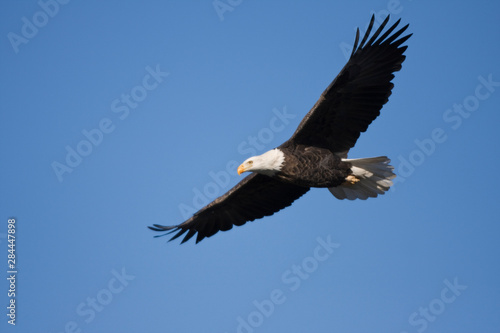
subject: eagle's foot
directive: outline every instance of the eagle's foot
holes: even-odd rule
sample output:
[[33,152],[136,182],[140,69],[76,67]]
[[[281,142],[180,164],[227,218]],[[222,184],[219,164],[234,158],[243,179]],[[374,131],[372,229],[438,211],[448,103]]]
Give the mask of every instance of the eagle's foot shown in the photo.
[[348,184],[353,185],[360,181],[360,179],[355,176],[351,174],[346,177],[345,182]]

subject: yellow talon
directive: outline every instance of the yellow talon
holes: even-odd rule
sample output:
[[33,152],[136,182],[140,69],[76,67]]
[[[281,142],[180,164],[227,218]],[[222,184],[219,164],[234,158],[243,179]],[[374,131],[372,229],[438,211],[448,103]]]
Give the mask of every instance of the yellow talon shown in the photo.
[[355,176],[351,174],[352,175],[348,175],[345,180],[350,184],[353,185],[360,181],[360,179]]

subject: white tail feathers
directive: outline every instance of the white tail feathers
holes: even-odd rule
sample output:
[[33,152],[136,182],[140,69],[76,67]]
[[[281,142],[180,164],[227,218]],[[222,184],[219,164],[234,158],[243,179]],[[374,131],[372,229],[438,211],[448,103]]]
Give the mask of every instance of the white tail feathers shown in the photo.
[[339,186],[329,188],[329,191],[338,199],[346,199],[350,200],[359,199],[365,200],[369,197],[376,197],[380,194],[384,194],[393,184],[392,179],[397,176],[393,173],[394,168],[390,165],[390,159],[384,156],[379,157],[355,159],[343,159],[341,160],[352,164],[352,175],[356,177],[355,182],[351,182],[347,181]]

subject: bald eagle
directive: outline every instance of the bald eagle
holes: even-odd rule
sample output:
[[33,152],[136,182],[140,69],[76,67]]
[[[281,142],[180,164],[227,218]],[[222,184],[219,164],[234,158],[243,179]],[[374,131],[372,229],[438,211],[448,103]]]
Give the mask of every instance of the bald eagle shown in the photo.
[[291,138],[278,147],[258,156],[249,157],[237,169],[238,174],[252,172],[226,193],[198,211],[191,218],[180,224],[172,226],[164,226],[156,224],[149,228],[155,231],[169,231],[161,236],[176,232],[170,240],[176,239],[185,233],[182,244],[197,234],[196,243],[221,231],[225,231],[262,217],[269,216],[290,205],[312,187],[319,188],[327,188],[337,199],[365,199],[383,194],[388,190],[395,175],[387,157],[348,159],[346,154],[355,144],[361,133],[366,131],[369,125],[380,113],[381,108],[388,100],[394,85],[390,82],[394,77],[393,73],[400,70],[405,59],[404,52],[408,46],[401,46],[412,34],[399,38],[409,25],[396,30],[400,20],[383,32],[389,20],[389,15],[369,39],[374,22],[373,15],[365,34],[359,45],[360,34],[358,29],[350,58],[338,75],[322,94],[316,103],[303,119]]

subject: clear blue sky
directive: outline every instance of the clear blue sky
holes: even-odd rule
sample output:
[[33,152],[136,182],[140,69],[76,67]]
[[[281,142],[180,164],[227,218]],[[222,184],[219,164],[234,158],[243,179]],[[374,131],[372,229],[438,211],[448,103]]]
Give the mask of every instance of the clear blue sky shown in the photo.
[[[212,1],[97,1],[2,1],[1,8],[0,142],[2,171],[0,175],[0,331],[5,332],[228,332],[497,332],[500,328],[500,247],[498,155],[500,112],[500,3],[492,1],[441,3],[415,0],[365,1],[218,1],[218,13]],[[386,196],[365,201],[338,201],[326,190],[314,189],[283,212],[195,243],[167,242],[145,227],[152,224],[177,224],[202,203],[226,191],[241,178],[234,174],[234,164],[283,143],[346,62],[345,52],[353,42],[357,25],[364,29],[372,13],[394,13],[390,19],[410,23],[407,59],[394,81],[395,88],[380,117],[362,135],[350,157],[390,156],[398,174],[397,183]],[[7,220],[16,218],[16,326],[8,325]]]

